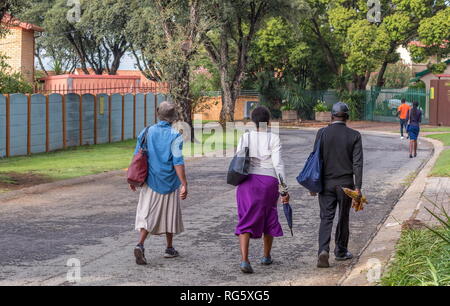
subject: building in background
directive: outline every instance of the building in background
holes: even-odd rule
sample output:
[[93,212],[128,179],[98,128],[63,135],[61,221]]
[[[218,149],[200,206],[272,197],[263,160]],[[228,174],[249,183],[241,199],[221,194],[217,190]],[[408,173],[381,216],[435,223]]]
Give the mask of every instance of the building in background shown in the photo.
[[43,32],[44,29],[35,25],[21,21],[8,14],[7,13],[1,21],[1,22],[8,30],[7,34],[4,37],[0,38],[0,54],[7,56],[7,63],[11,66],[12,72],[20,72],[26,81],[32,83],[34,80],[35,67],[34,69],[35,45],[35,40],[36,32]]
[[101,75],[96,75],[91,67],[87,70],[91,73],[86,75],[81,68],[77,68],[73,74],[52,75],[40,79],[41,84],[36,90],[36,92],[47,94],[54,93],[58,93],[65,94],[69,93],[84,94],[107,94],[148,93],[168,93],[168,83],[150,81],[138,70],[118,70],[116,75],[110,75],[105,72]]

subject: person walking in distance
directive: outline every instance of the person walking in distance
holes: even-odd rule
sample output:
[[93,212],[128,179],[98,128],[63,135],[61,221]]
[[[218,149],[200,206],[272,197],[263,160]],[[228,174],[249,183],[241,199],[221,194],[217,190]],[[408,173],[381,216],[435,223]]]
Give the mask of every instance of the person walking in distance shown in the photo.
[[408,115],[409,109],[410,111],[410,106],[406,103],[406,99],[403,98],[401,101],[401,105],[398,107],[397,114],[400,120],[400,129],[401,139],[404,139],[404,135],[403,130],[407,128]]
[[418,108],[419,104],[417,101],[413,102],[413,108],[408,111],[408,126],[407,130],[410,141],[409,151],[410,153],[410,158],[416,157],[417,155],[417,141],[419,134],[422,115],[422,111]]
[[[320,212],[319,245],[317,266],[320,268],[325,268],[329,267],[329,259],[330,243],[333,223],[337,208],[339,205],[338,220],[335,236],[335,247],[334,252],[336,260],[341,261],[352,259],[353,255],[348,251],[349,231],[349,215],[352,203],[352,199],[343,192],[342,187],[355,189],[361,197],[363,166],[363,154],[361,134],[357,131],[347,127],[346,123],[349,117],[349,108],[345,103],[339,102],[332,107],[332,122],[329,126],[318,131],[316,138],[315,145],[320,141],[321,157],[323,161],[322,176],[323,189],[319,196]],[[310,195],[316,196],[315,192]]]

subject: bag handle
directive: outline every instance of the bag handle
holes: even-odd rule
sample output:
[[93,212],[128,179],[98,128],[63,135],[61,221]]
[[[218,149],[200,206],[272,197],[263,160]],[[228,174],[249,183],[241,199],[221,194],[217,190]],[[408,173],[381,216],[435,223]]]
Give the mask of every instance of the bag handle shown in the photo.
[[[149,125],[148,127],[146,127],[142,136],[140,144],[141,149],[145,150],[146,152],[147,150],[146,145],[147,147],[147,141],[148,131],[150,127]],[[145,149],[144,147],[145,145]]]

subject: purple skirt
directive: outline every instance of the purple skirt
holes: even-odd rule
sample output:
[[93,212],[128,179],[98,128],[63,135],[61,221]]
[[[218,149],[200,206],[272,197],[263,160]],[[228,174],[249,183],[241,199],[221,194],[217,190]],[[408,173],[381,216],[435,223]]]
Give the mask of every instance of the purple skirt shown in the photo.
[[236,196],[239,221],[234,234],[238,235],[246,233],[250,233],[251,237],[255,239],[261,238],[263,234],[270,235],[274,237],[278,237],[283,236],[283,231],[278,219],[277,205],[279,196],[278,185],[278,181],[275,177],[251,174],[243,183],[238,186]]

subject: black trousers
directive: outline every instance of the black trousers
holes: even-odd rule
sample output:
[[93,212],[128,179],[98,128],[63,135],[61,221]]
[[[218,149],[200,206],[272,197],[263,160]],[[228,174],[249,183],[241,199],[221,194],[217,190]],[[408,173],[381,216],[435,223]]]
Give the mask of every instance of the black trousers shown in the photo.
[[330,247],[329,247],[334,220],[337,208],[338,205],[339,207],[338,221],[335,234],[335,250],[334,252],[336,256],[344,255],[347,251],[349,236],[349,215],[352,203],[352,199],[345,195],[341,187],[345,187],[354,189],[353,183],[336,185],[332,183],[326,183],[323,192],[319,194],[320,214],[321,219],[319,233],[319,254],[324,250],[328,252],[330,251]]
[[404,135],[403,130],[405,129],[406,131],[407,127],[407,120],[405,119],[400,119],[400,133],[402,138]]

